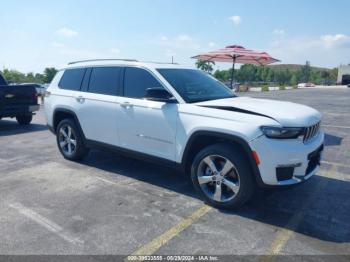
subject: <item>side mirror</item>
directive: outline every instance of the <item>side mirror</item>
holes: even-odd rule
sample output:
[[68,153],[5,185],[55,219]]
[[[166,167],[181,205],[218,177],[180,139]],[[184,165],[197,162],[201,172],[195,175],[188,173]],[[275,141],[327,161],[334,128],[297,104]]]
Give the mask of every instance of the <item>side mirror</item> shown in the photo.
[[146,89],[146,94],[144,98],[147,100],[162,102],[169,103],[176,103],[177,101],[168,91],[163,88],[157,87],[155,88],[150,88]]

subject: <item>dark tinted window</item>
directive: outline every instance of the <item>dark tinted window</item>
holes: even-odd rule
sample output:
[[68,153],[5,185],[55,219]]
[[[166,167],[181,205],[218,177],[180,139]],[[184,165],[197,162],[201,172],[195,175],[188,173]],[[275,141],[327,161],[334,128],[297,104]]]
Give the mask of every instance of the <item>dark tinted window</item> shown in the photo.
[[85,68],[83,69],[66,69],[59,83],[59,87],[62,89],[71,90],[80,90],[80,89],[82,82],[86,70]]
[[163,86],[150,74],[150,73],[143,69],[137,68],[131,68],[131,67],[125,69],[124,83],[124,95],[125,97],[136,98],[144,98],[146,94],[146,89],[150,88],[161,87]]
[[89,92],[93,93],[109,95],[117,95],[117,92],[120,79],[120,74],[122,69],[119,67],[97,67],[92,69],[91,75],[90,77]]

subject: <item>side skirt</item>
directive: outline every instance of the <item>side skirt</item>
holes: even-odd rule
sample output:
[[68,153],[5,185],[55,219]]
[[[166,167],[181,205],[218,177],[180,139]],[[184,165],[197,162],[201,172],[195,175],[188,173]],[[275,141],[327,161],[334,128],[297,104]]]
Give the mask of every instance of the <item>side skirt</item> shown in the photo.
[[124,156],[129,157],[143,161],[153,163],[159,165],[168,167],[180,172],[184,172],[183,167],[181,164],[170,160],[154,156],[123,148],[108,144],[92,140],[85,140],[85,144],[88,148],[101,150],[119,154]]

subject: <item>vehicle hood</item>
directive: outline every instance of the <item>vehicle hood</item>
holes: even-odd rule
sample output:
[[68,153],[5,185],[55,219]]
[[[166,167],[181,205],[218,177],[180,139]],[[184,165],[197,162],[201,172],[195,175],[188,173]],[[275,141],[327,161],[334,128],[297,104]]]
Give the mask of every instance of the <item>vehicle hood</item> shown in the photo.
[[232,98],[222,99],[196,103],[197,106],[212,108],[229,111],[239,112],[245,114],[251,114],[271,118],[275,120],[285,127],[304,127],[313,125],[317,123],[321,120],[321,114],[316,110],[310,107],[294,103],[288,102],[265,99],[259,99],[247,97],[236,97]]

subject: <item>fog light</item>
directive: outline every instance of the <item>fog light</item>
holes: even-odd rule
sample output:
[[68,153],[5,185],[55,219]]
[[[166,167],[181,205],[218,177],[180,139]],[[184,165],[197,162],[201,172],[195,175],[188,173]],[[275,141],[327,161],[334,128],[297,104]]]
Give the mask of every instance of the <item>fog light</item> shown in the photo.
[[276,171],[276,176],[278,181],[283,181],[292,179],[294,174],[294,169],[297,167],[299,167],[303,164],[299,163],[295,163],[291,164],[281,165],[277,166]]
[[276,170],[276,176],[278,181],[284,181],[292,179],[294,174],[294,167],[277,167]]

